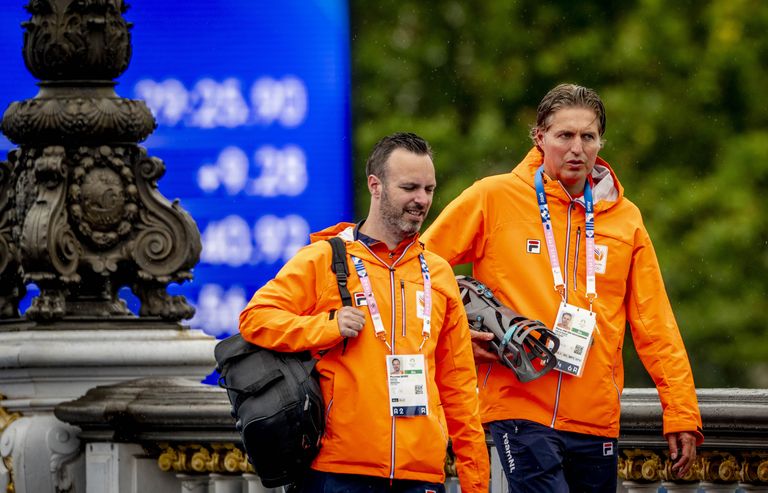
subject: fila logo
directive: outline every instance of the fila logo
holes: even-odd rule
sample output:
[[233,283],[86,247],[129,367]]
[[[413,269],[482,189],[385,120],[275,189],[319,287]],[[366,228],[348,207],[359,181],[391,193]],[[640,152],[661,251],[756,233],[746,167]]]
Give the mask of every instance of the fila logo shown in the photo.
[[540,254],[541,246],[541,242],[540,240],[532,239],[528,239],[526,245],[526,251],[527,253],[536,254]]
[[611,442],[607,442],[603,443],[603,456],[613,456],[614,454],[614,450],[613,443]]
[[367,305],[367,301],[363,292],[358,292],[353,294],[353,295],[355,306],[362,306]]

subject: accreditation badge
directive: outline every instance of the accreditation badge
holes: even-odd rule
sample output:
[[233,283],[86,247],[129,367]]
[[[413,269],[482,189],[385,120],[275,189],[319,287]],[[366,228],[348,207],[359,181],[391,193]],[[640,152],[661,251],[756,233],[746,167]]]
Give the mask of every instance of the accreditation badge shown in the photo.
[[596,323],[596,317],[594,312],[563,302],[560,306],[553,328],[555,335],[559,338],[560,344],[556,353],[557,363],[556,369],[565,373],[580,377],[583,371],[591,344]]
[[386,361],[389,395],[390,400],[389,407],[391,416],[398,417],[428,416],[428,406],[425,359],[423,354],[409,354],[407,355],[386,355]]

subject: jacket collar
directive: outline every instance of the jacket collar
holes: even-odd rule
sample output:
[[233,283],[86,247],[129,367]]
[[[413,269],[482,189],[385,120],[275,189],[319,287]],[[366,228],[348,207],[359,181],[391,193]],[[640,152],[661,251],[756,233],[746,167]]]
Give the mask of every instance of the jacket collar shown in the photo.
[[[623,188],[614,172],[608,163],[598,156],[591,177],[594,183],[593,194],[596,210],[606,209],[612,206],[623,198]],[[534,189],[535,173],[543,162],[543,154],[534,146],[519,164],[511,171]],[[567,202],[574,201],[557,181],[545,180],[545,190],[548,196]],[[574,199],[583,204],[583,198]]]
[[425,249],[419,238],[419,233],[403,240],[394,251],[395,255],[389,257],[387,248],[384,243],[368,237],[361,239],[357,229],[360,224],[342,222],[310,235],[311,242],[326,240],[334,236],[338,236],[345,240],[348,253],[369,262],[382,263],[387,266],[397,261],[398,265],[418,256]]

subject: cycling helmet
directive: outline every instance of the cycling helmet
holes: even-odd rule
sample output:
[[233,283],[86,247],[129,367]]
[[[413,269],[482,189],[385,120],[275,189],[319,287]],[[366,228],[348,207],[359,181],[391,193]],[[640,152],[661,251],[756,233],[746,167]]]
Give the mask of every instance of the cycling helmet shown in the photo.
[[555,354],[559,346],[559,340],[552,331],[539,321],[529,319],[517,313],[497,300],[490,289],[477,280],[467,276],[456,276],[463,302],[471,328],[478,331],[491,332],[495,337],[490,343],[498,354],[500,362],[512,369],[519,380],[524,383],[534,380],[549,372],[557,363]]

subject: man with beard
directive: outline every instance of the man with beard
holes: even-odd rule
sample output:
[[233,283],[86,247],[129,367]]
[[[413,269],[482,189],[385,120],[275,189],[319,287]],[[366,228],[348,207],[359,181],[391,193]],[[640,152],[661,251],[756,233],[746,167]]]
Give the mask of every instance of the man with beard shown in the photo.
[[[424,250],[417,236],[431,204],[436,182],[431,150],[426,141],[412,133],[398,133],[379,140],[367,161],[366,169],[371,201],[368,217],[358,224],[342,223],[311,235],[311,244],[299,251],[268,284],[257,291],[240,317],[240,331],[245,339],[257,345],[287,352],[310,350],[320,359],[316,366],[326,407],[326,424],[320,451],[299,491],[444,492],[444,462],[448,437],[452,440],[462,492],[487,493],[489,472],[488,453],[478,411],[475,371],[467,321],[451,267],[442,258]],[[326,240],[336,236],[345,240],[349,276],[347,285],[356,306],[342,306],[336,277],[331,268],[333,251]],[[399,375],[393,375],[393,360],[407,364]]]

